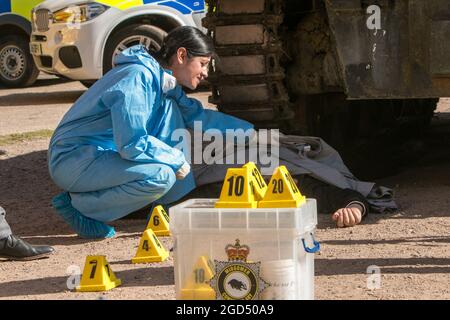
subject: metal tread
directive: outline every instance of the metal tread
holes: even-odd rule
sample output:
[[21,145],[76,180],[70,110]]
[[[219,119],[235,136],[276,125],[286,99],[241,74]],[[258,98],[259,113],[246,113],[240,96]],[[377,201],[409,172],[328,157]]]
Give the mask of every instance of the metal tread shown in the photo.
[[202,25],[206,28],[211,29],[217,26],[225,26],[242,25],[246,25],[261,24],[267,27],[270,26],[276,27],[282,24],[283,20],[283,15],[275,15],[267,14],[269,15],[253,14],[245,14],[241,15],[219,16],[208,16],[202,19]]
[[282,81],[285,77],[284,71],[271,74],[266,74],[268,73],[253,75],[231,75],[220,73],[213,73],[208,76],[208,81],[214,85],[228,85],[226,84],[233,85],[237,85],[241,84],[244,85],[261,84],[265,84],[272,83],[276,81]]

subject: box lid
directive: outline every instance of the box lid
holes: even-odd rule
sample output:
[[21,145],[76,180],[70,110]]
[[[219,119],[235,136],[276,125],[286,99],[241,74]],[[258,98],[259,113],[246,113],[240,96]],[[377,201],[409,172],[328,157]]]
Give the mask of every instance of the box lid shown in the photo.
[[230,229],[238,229],[247,231],[256,230],[260,230],[264,231],[281,229],[285,231],[290,230],[296,233],[302,233],[312,231],[317,224],[317,212],[315,199],[309,199],[298,208],[266,208],[250,209],[242,208],[238,209],[222,208],[214,208],[214,205],[218,199],[191,199],[169,209],[171,232],[175,235],[178,233],[188,233],[201,231],[206,232],[215,232]]

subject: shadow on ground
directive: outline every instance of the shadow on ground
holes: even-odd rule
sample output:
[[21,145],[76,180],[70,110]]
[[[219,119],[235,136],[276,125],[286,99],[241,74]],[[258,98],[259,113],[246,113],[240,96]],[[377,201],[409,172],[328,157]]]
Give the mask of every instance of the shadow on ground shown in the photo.
[[[74,80],[67,79],[55,77],[44,77],[42,78],[38,78],[34,84],[28,87],[21,88],[25,90],[28,88],[43,87],[49,86],[62,84],[70,82],[73,82]],[[12,89],[0,83],[0,90],[3,89]],[[22,89],[20,88],[14,88],[17,89]]]
[[[8,159],[0,160],[0,204],[7,211],[7,220],[14,233],[37,244],[59,244],[63,242],[67,244],[78,244],[92,241],[77,237],[62,219],[58,217],[51,205],[52,197],[62,191],[51,181],[47,167],[47,151],[38,151]],[[134,233],[141,232],[145,221],[122,220],[113,223],[117,230],[127,233]]]
[[421,246],[427,246],[429,242],[432,247],[433,243],[450,243],[450,236],[448,237],[408,237],[397,239],[383,239],[381,240],[369,239],[351,240],[353,239],[337,240],[325,240],[320,243],[331,245],[368,245],[389,244],[406,244],[404,243],[419,244],[419,242]]
[[333,259],[329,258],[323,259],[319,257],[315,260],[315,276],[326,276],[362,274],[367,274],[367,267],[374,265],[380,267],[382,274],[400,274],[404,273],[409,274],[420,274],[443,273],[448,273],[448,267],[450,264],[450,258],[394,258],[390,259],[376,258],[370,259],[366,258],[356,259]]
[[33,93],[27,92],[10,94],[10,95],[3,96],[0,102],[0,107],[27,106],[32,107],[35,105],[63,104],[72,103],[78,99],[85,91],[81,90],[77,90],[73,91],[64,92],[66,91],[50,92]]
[[[36,295],[51,294],[55,294],[63,292],[68,292],[67,286],[68,276],[66,277],[50,277],[28,280],[5,282],[1,283],[0,297],[7,297]],[[142,268],[115,272],[116,277],[122,280],[122,284],[119,288],[150,286],[148,287],[158,286],[168,286],[174,284],[174,271],[173,267],[165,267],[153,268],[146,267]]]

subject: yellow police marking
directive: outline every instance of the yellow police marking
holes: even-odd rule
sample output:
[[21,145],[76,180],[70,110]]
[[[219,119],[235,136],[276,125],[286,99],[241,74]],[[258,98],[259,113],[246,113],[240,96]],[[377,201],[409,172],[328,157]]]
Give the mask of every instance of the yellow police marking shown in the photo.
[[169,217],[167,213],[161,205],[159,205],[154,208],[147,226],[146,229],[152,229],[156,236],[170,236],[169,219]]
[[125,10],[133,7],[145,5],[143,4],[145,3],[141,0],[97,0],[99,1],[96,1],[109,6],[117,8],[121,10]]
[[214,266],[212,262],[209,258],[205,256],[200,256],[193,268],[192,274],[188,277],[187,284],[180,292],[182,300],[215,300],[216,296],[214,289],[209,286],[207,282],[213,278],[214,274]]
[[148,229],[144,231],[144,232],[140,240],[139,246],[136,253],[135,257],[132,259],[132,263],[144,263],[161,262],[166,260],[169,256],[169,254],[160,242],[153,231],[154,230]]
[[228,169],[222,189],[219,201],[215,203],[215,208],[257,208],[257,203],[255,191],[255,187],[253,185],[252,174],[249,166],[241,168],[232,168]]
[[258,208],[283,208],[298,207],[307,200],[301,193],[294,181],[292,177],[285,166],[281,166],[277,168],[272,176],[268,186],[268,189],[262,201],[258,202]]
[[254,188],[254,192],[256,200],[258,201],[262,200],[267,190],[267,185],[262,176],[260,172],[256,166],[253,162],[250,162],[243,166],[245,168],[249,168],[249,169],[251,173],[251,178],[252,184]]
[[116,277],[110,268],[105,256],[99,255],[97,256],[87,256],[80,284],[76,289],[76,291],[81,292],[85,292],[106,291],[114,288],[121,285],[121,280],[116,278]]
[[31,10],[40,3],[44,1],[45,0],[11,0],[11,13],[13,13],[21,16],[25,18],[30,21],[31,19]]

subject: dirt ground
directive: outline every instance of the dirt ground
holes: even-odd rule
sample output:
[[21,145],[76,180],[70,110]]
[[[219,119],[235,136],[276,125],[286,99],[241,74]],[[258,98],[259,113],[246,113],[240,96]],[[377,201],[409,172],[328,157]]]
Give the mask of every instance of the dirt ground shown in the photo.
[[[424,155],[397,174],[376,182],[395,188],[396,199],[401,208],[397,213],[382,215],[371,215],[364,224],[354,228],[335,229],[328,216],[319,216],[317,238],[321,243],[321,252],[315,256],[315,299],[450,299],[450,153],[449,149],[450,125],[449,116],[450,102],[443,99],[431,130],[427,137],[430,147]],[[113,223],[118,234],[112,239],[97,241],[89,241],[78,238],[53,211],[49,201],[59,190],[49,179],[46,164],[47,138],[10,145],[0,146],[0,205],[6,209],[8,220],[15,234],[34,244],[48,244],[55,247],[55,254],[48,259],[26,262],[0,262],[0,299],[175,299],[172,255],[165,263],[142,265],[133,265],[130,260],[134,256],[140,236],[145,227],[145,220],[123,220]],[[32,89],[0,89],[0,135],[44,129],[54,129],[59,120],[72,103],[85,90],[78,82],[65,82],[50,77],[42,78]],[[123,285],[105,293],[75,293],[67,288],[68,269],[71,265],[83,268],[86,255],[106,255],[116,276],[122,280]],[[374,265],[381,269],[381,288],[372,290],[367,287],[367,268]],[[172,248],[171,238],[161,238],[165,248]],[[206,93],[199,96],[205,101]]]

